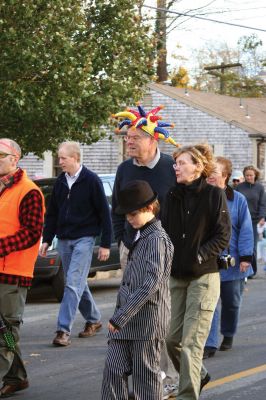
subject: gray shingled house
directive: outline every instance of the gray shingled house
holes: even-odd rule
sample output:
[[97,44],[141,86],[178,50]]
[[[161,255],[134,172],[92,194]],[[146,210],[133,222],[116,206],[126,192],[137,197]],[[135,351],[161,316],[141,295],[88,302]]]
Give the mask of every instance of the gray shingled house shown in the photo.
[[[166,106],[160,113],[166,121],[174,123],[175,127],[169,129],[173,138],[181,144],[189,144],[207,142],[212,146],[216,155],[224,155],[232,160],[234,168],[241,169],[248,164],[253,164],[261,170],[263,180],[266,180],[265,146],[266,140],[266,98],[247,98],[243,99],[210,93],[182,89],[160,84],[150,84],[142,103],[147,110],[160,104]],[[82,151],[83,163],[97,173],[115,173],[118,165],[124,157],[123,139],[114,135],[114,140],[105,139],[90,146],[83,146]],[[56,174],[55,160],[50,152],[46,152],[42,161],[30,153],[20,161],[20,165],[25,168],[30,176],[37,176],[50,177]],[[173,146],[160,142],[160,149],[170,154],[174,151]]]

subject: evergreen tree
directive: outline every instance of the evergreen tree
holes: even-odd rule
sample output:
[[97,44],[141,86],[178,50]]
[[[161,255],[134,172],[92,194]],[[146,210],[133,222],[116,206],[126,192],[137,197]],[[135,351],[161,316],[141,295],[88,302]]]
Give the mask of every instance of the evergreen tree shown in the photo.
[[0,126],[1,136],[15,139],[22,147],[24,152],[33,152],[40,155],[46,150],[54,150],[62,140],[70,139],[89,144],[98,140],[104,135],[102,127],[108,123],[110,114],[117,111],[124,105],[139,99],[145,84],[153,73],[152,64],[153,44],[149,35],[149,28],[144,24],[138,12],[137,3],[130,0],[89,0],[85,2],[77,0],[2,0],[0,4],[0,46],[1,50],[0,63]]

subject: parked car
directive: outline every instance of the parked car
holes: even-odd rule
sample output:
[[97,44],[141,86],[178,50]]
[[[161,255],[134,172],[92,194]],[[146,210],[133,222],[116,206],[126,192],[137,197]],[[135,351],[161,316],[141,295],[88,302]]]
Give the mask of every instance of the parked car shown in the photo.
[[[52,244],[48,249],[46,258],[38,256],[35,264],[34,273],[33,286],[41,282],[45,281],[51,284],[54,293],[57,299],[61,302],[64,291],[64,275],[60,257],[57,250],[57,238],[55,238]],[[99,261],[97,258],[100,238],[97,236],[90,270],[89,277],[95,276],[97,271],[106,271],[115,270],[120,268],[119,253],[117,244],[113,237],[111,247],[110,256],[108,260],[104,262]],[[35,182],[41,189],[45,197],[46,209],[47,209],[51,197],[52,191],[56,178],[47,178],[43,179],[36,179]],[[112,194],[115,176],[114,174],[100,174],[99,177],[101,178],[106,196],[111,209]]]

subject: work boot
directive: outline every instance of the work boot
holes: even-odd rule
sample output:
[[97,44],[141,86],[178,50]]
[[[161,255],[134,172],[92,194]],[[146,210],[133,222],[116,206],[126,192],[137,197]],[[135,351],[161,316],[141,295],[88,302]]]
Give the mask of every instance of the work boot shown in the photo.
[[81,338],[85,338],[93,336],[97,333],[97,331],[101,329],[102,325],[101,321],[97,321],[99,322],[93,323],[88,322],[85,324],[84,331],[80,332],[78,336]]
[[53,341],[53,344],[56,346],[67,346],[71,344],[70,337],[69,333],[62,331],[57,331],[57,334]]
[[0,390],[0,397],[3,398],[11,396],[15,392],[23,390],[29,387],[29,383],[27,379],[20,381],[17,383],[11,384],[7,383],[3,383],[3,387]]

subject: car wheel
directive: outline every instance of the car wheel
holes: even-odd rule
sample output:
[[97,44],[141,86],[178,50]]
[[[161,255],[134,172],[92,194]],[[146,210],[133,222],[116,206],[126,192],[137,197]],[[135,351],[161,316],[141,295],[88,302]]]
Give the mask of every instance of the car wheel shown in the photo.
[[55,295],[59,302],[61,302],[64,294],[65,280],[63,269],[63,268],[61,265],[57,273],[53,278],[52,281],[52,285],[53,291]]

